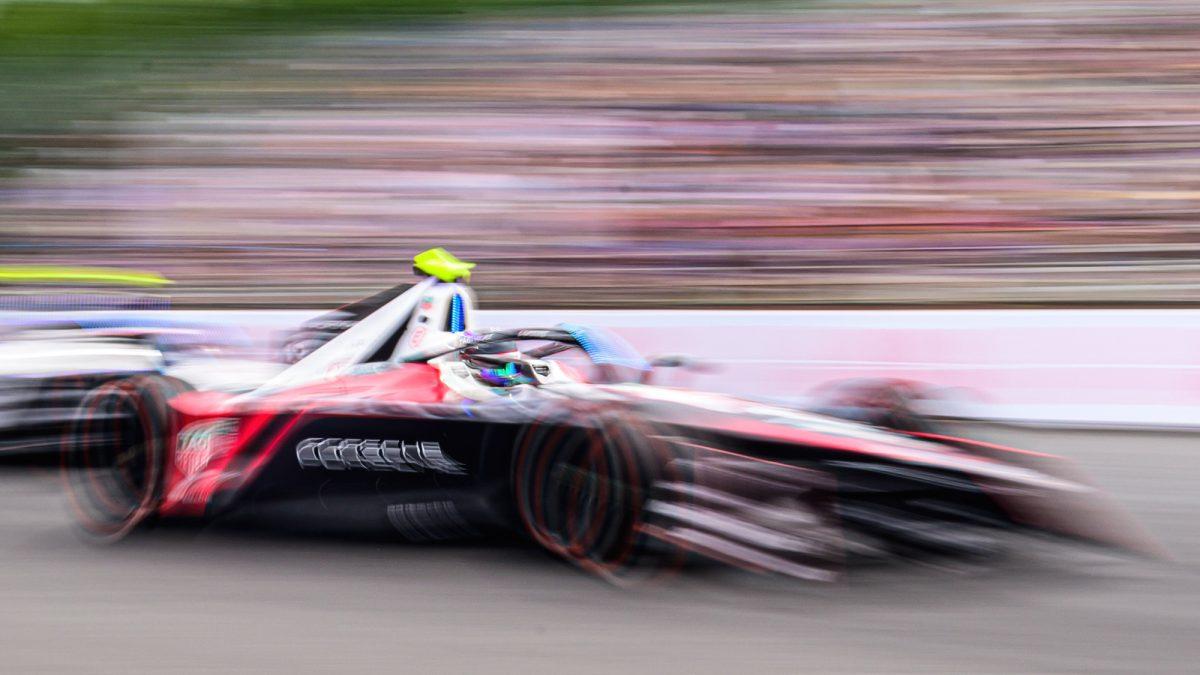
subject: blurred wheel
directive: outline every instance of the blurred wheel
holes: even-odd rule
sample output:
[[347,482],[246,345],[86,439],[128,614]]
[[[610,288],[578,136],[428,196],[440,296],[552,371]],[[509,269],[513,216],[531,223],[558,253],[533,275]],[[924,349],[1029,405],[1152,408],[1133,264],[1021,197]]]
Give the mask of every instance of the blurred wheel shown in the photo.
[[108,542],[122,539],[155,513],[162,497],[163,475],[174,420],[167,401],[192,387],[177,379],[153,374],[116,380],[100,385],[85,395],[64,437],[62,464],[68,495],[79,525],[87,536],[97,541]]
[[591,418],[594,422],[576,425],[564,420],[530,425],[518,439],[513,468],[513,489],[518,512],[527,533],[544,549],[610,581],[628,581],[635,570],[656,570],[679,557],[677,553],[655,550],[641,530],[651,490],[669,468],[670,450],[645,424],[626,415],[608,413]]

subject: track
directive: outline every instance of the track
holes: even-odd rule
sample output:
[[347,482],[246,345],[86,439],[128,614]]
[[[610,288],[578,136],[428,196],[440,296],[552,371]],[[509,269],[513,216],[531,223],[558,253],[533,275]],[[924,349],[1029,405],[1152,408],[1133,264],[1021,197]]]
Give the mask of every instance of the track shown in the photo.
[[160,531],[116,547],[92,548],[73,536],[54,473],[7,466],[0,473],[0,668],[8,672],[157,672],[175,670],[478,672],[680,671],[689,672],[1111,671],[1195,671],[1200,655],[1200,438],[1186,434],[980,429],[983,437],[1072,456],[1171,550],[1177,562],[1159,563],[1053,548],[1016,556],[987,569],[940,569],[902,565],[854,572],[846,584],[818,587],[723,570],[696,571],[659,586],[626,591],[607,586],[532,551],[518,548],[450,547],[266,537],[254,533]]

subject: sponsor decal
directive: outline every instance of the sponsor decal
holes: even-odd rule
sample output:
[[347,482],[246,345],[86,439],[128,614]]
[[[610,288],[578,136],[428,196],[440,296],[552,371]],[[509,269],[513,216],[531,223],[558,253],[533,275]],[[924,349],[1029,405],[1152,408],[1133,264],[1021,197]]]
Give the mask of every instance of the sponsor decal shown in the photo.
[[312,438],[301,440],[296,449],[297,462],[304,468],[323,468],[329,470],[356,470],[412,472],[430,471],[439,473],[456,474],[466,473],[463,465],[447,457],[442,451],[438,443],[429,441],[413,442],[391,439]]
[[224,455],[232,448],[237,423],[231,419],[218,419],[216,420],[205,420],[191,424],[179,433],[174,458],[176,466],[184,476],[191,476],[202,470],[213,460]]
[[425,325],[420,325],[415,328],[409,341],[409,345],[413,347],[419,346],[424,338],[427,331]]
[[352,363],[351,359],[344,358],[333,361],[325,367],[324,375],[326,379],[333,379],[337,377]]

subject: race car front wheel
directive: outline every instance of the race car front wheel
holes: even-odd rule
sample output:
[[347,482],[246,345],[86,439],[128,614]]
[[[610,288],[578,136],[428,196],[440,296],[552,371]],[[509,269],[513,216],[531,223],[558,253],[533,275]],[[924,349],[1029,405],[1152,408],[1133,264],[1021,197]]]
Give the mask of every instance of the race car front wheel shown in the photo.
[[109,542],[122,539],[154,514],[161,499],[165,462],[172,431],[172,415],[166,401],[191,387],[178,379],[156,375],[143,375],[115,380],[99,385],[84,396],[64,437],[62,465],[69,499],[83,533],[94,541]]
[[527,532],[542,548],[610,581],[623,582],[661,570],[668,562],[662,551],[655,550],[641,529],[645,519],[645,507],[656,482],[671,468],[669,449],[642,422],[625,415],[608,413],[599,415],[530,425],[517,441],[513,470],[514,495],[519,516]]

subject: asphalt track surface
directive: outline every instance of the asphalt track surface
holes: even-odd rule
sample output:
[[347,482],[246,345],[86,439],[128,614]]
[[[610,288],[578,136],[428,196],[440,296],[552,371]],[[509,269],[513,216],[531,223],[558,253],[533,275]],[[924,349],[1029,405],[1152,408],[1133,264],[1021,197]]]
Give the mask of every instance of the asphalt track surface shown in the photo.
[[722,569],[696,570],[664,584],[630,590],[614,588],[521,547],[429,546],[307,538],[284,538],[246,531],[158,531],[114,547],[93,547],[76,538],[53,472],[8,466],[0,471],[0,669],[7,672],[618,672],[1196,672],[1200,667],[1200,441],[1194,434],[987,429],[976,435],[1067,455],[1078,462],[1169,548],[1177,560],[1165,563],[1052,547],[1021,552],[991,566],[953,569],[910,564],[855,570],[844,583],[817,586]]

